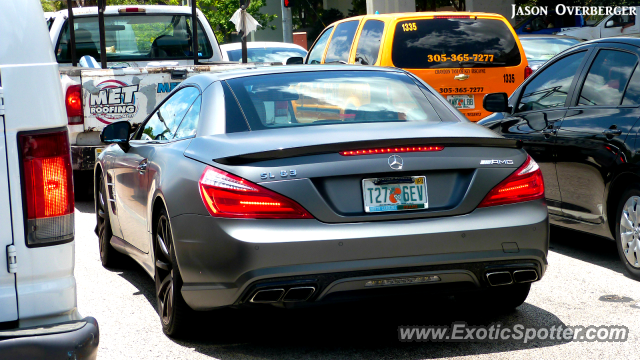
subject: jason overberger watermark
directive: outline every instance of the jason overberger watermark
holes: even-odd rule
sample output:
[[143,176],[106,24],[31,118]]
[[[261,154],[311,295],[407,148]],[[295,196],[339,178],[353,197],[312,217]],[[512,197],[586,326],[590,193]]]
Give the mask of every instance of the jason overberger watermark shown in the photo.
[[512,341],[525,343],[537,341],[569,341],[592,342],[625,342],[628,337],[629,329],[624,326],[570,326],[556,325],[549,327],[527,327],[521,324],[510,326],[504,326],[500,323],[494,323],[487,326],[471,326],[463,322],[458,322],[448,326],[398,326],[398,337],[401,342],[485,342]]
[[[566,14],[571,15],[576,15],[580,14],[585,15],[636,15],[636,7],[626,6],[615,7],[611,6],[566,6],[562,4],[558,4],[555,8],[555,14],[561,16]],[[544,6],[522,6],[518,7],[514,4],[512,4],[512,14],[511,18],[518,16],[541,15],[548,15],[548,7]]]

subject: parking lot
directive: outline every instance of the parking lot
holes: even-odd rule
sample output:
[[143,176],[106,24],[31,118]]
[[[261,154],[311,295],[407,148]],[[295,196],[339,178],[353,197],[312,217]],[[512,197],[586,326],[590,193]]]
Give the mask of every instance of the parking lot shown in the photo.
[[[92,203],[85,201],[76,203],[76,261],[75,274],[78,286],[78,306],[82,313],[94,316],[100,323],[99,359],[299,359],[306,358],[341,359],[416,359],[453,357],[523,359],[581,359],[588,358],[627,359],[636,358],[640,340],[640,289],[637,283],[626,275],[613,242],[593,236],[552,228],[548,271],[541,281],[535,283],[525,304],[512,313],[499,315],[487,315],[444,299],[416,298],[410,304],[380,303],[340,308],[321,308],[300,310],[236,311],[226,315],[235,318],[233,324],[220,319],[217,313],[204,314],[188,339],[172,340],[163,334],[155,309],[154,283],[141,267],[132,262],[122,269],[106,270],[101,266],[97,238],[93,231],[96,222]],[[499,322],[506,326],[521,324],[527,327],[582,325],[624,325],[630,329],[628,342],[622,343],[543,341],[524,344],[520,342],[424,343],[402,343],[398,341],[398,325],[448,325],[459,320],[478,326]]]

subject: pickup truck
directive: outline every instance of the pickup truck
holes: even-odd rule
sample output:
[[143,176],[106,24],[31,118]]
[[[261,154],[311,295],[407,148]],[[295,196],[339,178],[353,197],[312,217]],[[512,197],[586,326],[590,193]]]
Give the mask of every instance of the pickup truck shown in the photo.
[[[74,203],[67,123],[62,92],[60,88],[58,68],[49,38],[41,4],[38,0],[0,0],[0,146],[0,259],[0,359],[21,360],[96,359],[100,335],[97,321],[91,317],[82,317],[78,311],[76,281],[74,275],[75,243],[74,224]],[[34,89],[41,91],[39,95],[34,95]]]
[[[223,62],[215,35],[204,15],[198,9],[197,18],[198,65],[194,65],[191,43],[192,35],[191,27],[192,15],[191,8],[186,6],[107,6],[104,12],[105,51],[107,60],[107,69],[71,66],[70,36],[68,10],[55,12],[50,28],[50,36],[57,62],[60,66],[60,76],[66,107],[74,173],[77,192],[91,189],[91,179],[84,176],[91,176],[96,157],[106,145],[101,143],[99,136],[101,130],[110,123],[126,119],[135,126],[145,120],[147,116],[180,82],[195,74],[242,66],[237,63]],[[89,57],[100,60],[100,36],[97,7],[73,8],[76,58]]]
[[575,37],[584,40],[591,40],[601,38],[625,35],[636,34],[640,34],[640,22],[637,15],[631,14],[634,9],[636,14],[640,14],[640,6],[634,7],[624,7],[625,12],[620,11],[620,14],[614,14],[602,17],[592,25],[570,30],[558,32],[557,35],[565,35]]

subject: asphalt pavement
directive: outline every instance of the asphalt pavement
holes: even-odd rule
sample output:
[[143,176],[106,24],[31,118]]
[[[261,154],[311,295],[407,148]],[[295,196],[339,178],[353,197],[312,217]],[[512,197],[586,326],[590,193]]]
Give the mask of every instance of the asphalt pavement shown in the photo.
[[[548,271],[541,281],[534,283],[526,303],[513,312],[506,314],[492,314],[443,298],[413,298],[407,303],[382,303],[296,310],[239,311],[204,313],[194,325],[193,333],[186,339],[172,340],[163,334],[157,313],[153,282],[143,269],[132,261],[121,269],[106,269],[101,266],[97,237],[94,233],[95,219],[92,202],[77,202],[76,207],[76,275],[78,294],[78,307],[81,315],[96,317],[100,327],[99,359],[388,359],[485,358],[516,359],[638,359],[640,355],[640,283],[629,278],[618,258],[614,242],[581,233],[552,228]],[[499,322],[503,327],[521,324],[527,327],[593,325],[624,325],[630,329],[627,342],[587,342],[552,340],[525,343],[520,342],[404,343],[398,341],[398,325],[449,325],[461,321],[473,325],[486,325]]]

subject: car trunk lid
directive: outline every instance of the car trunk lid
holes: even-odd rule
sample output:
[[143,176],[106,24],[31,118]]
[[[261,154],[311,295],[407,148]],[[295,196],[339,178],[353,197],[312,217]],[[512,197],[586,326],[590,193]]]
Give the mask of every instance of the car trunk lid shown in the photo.
[[[525,161],[526,155],[519,147],[519,143],[496,136],[493,132],[468,123],[408,124],[399,129],[395,123],[367,124],[367,131],[362,131],[362,124],[327,125],[319,126],[312,131],[294,128],[211,136],[194,139],[185,152],[185,156],[204,162],[270,189],[295,200],[319,220],[330,223],[402,219],[460,215],[472,211],[489,191]],[[395,185],[414,178],[423,178],[427,186],[413,189],[415,199],[425,189],[426,207],[413,210],[369,212],[365,210],[366,191],[363,179],[381,179],[388,191]],[[382,152],[369,155],[344,156],[339,152],[376,149]],[[390,157],[399,156],[403,166],[397,170],[391,167]],[[500,164],[480,165],[482,160],[510,160]],[[437,151],[413,151],[413,147],[437,147]],[[401,189],[401,196],[411,196],[411,188]],[[390,194],[380,194],[378,201],[388,198]]]

